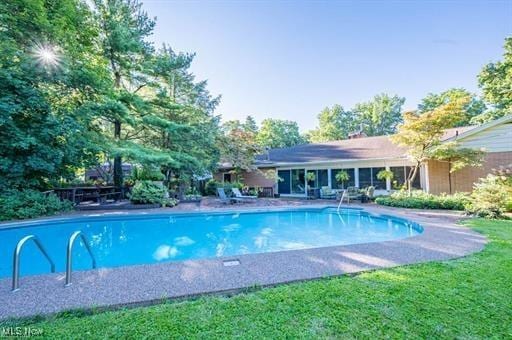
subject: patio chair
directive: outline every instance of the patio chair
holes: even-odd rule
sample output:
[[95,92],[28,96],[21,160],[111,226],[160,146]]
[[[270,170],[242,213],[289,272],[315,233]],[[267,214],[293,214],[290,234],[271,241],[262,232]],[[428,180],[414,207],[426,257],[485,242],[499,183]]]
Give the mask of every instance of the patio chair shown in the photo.
[[350,203],[350,200],[361,200],[362,196],[362,194],[360,193],[358,188],[351,186],[353,187],[349,187],[346,189],[346,193],[345,197],[347,198],[347,203]]
[[371,201],[372,199],[373,201],[375,191],[375,187],[371,186],[370,185],[367,189],[366,193],[367,199]]
[[320,197],[323,199],[335,199],[337,196],[337,192],[333,190],[328,186],[323,186],[320,191]]
[[240,202],[241,200],[237,198],[229,197],[226,194],[224,188],[217,188],[217,192],[218,196],[222,203],[226,204]]
[[232,192],[234,193],[235,197],[235,198],[246,199],[257,199],[257,196],[243,195],[242,194],[238,188],[232,188]]

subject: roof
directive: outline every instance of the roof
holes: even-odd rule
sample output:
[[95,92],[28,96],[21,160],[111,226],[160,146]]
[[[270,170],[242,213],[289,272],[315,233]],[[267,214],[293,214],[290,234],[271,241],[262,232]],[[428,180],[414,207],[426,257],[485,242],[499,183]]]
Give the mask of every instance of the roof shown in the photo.
[[[267,153],[256,156],[255,165],[261,168],[284,164],[305,163],[315,163],[357,160],[380,159],[393,159],[406,157],[406,148],[398,146],[391,141],[390,136],[375,136],[318,143],[304,144],[291,147],[271,149]],[[441,139],[443,141],[462,135],[471,130],[479,128],[474,126],[467,126],[447,129]],[[226,169],[231,168],[231,164],[224,162],[220,164],[220,169]]]
[[504,123],[508,123],[512,122],[512,114],[501,117],[501,118],[493,120],[481,125],[470,127],[472,128],[459,133],[458,135],[449,137],[448,140],[461,139],[463,139],[470,136],[485,130]]
[[[283,163],[308,163],[334,161],[349,160],[379,159],[388,158],[398,158],[405,157],[406,152],[406,148],[398,146],[391,141],[390,136],[376,136],[374,137],[368,137],[342,140],[319,143],[305,144],[286,148],[270,149],[267,154],[261,154],[256,157],[256,165],[261,167],[267,165],[273,165]],[[442,138],[444,140],[463,133],[474,128],[474,126],[468,126],[449,129],[446,130]]]

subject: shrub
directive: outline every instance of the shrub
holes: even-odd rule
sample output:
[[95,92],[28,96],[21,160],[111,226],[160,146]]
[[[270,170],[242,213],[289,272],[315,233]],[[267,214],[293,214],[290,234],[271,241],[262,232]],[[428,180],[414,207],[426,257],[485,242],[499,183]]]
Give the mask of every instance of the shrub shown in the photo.
[[436,209],[459,210],[464,210],[465,208],[470,202],[468,195],[463,193],[458,193],[451,195],[442,194],[438,195],[429,194],[418,190],[412,192],[410,196],[407,191],[402,191],[396,192],[389,196],[381,197],[376,198],[375,202],[381,205],[396,207],[424,209]]
[[25,190],[21,191],[13,190],[8,190],[0,193],[0,220],[25,219],[53,215],[63,211],[67,211],[72,209],[72,203],[66,200],[62,201],[54,194],[46,195],[38,191],[32,190]]
[[164,174],[160,170],[158,167],[152,166],[144,165],[146,166],[139,167],[135,166],[132,170],[132,172],[130,176],[130,180],[134,182],[141,181],[163,181],[165,178]]
[[471,202],[467,208],[468,212],[484,217],[493,218],[497,218],[502,216],[504,212],[512,210],[512,176],[502,175],[490,174],[484,178],[480,178],[478,182],[474,185],[473,191],[471,195]]
[[163,206],[174,206],[178,203],[176,199],[167,197],[167,189],[161,185],[158,184],[151,181],[138,181],[132,189],[129,195],[130,201],[134,204],[159,204]]
[[223,186],[220,183],[214,179],[211,179],[206,182],[204,190],[205,191],[205,195],[210,196],[215,196],[217,187]]

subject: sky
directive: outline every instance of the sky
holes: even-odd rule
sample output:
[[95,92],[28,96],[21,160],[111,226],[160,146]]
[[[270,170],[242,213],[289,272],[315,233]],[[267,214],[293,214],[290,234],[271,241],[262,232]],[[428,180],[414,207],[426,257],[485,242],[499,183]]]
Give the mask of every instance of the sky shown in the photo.
[[454,87],[462,87],[479,94],[477,75],[485,64],[502,59],[504,38],[512,35],[512,0],[502,1],[414,1],[215,1],[211,0],[195,1],[142,0],[144,10],[158,21],[152,38],[157,48],[164,42],[177,51],[197,53],[191,69],[197,80],[208,80],[210,93],[223,96],[216,113],[225,120],[242,119],[251,114],[258,122],[266,118],[295,120],[303,133],[317,126],[317,115],[325,107],[339,104],[348,109],[382,92],[407,98],[403,109],[414,109],[423,97],[430,92],[436,93]]

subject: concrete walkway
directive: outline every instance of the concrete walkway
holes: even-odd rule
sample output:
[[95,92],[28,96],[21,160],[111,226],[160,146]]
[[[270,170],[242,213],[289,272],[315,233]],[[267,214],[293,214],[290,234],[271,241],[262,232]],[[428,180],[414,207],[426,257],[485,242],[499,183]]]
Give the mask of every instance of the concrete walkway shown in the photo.
[[[462,217],[456,213],[433,211],[422,211],[386,208],[372,205],[364,205],[365,210],[371,213],[392,215],[405,218],[418,223],[424,228],[424,232],[418,236],[392,241],[256,254],[241,255],[232,257],[147,265],[142,265],[74,272],[73,277],[74,285],[64,288],[64,273],[22,277],[21,282],[22,289],[14,293],[10,291],[11,279],[0,279],[0,319],[15,317],[26,317],[41,314],[49,314],[71,309],[153,304],[165,299],[186,297],[208,293],[234,292],[257,285],[262,286],[357,272],[367,270],[435,260],[444,260],[464,256],[480,250],[484,247],[486,240],[481,234],[455,224]],[[237,260],[240,264],[231,266],[225,265],[228,260]]]

